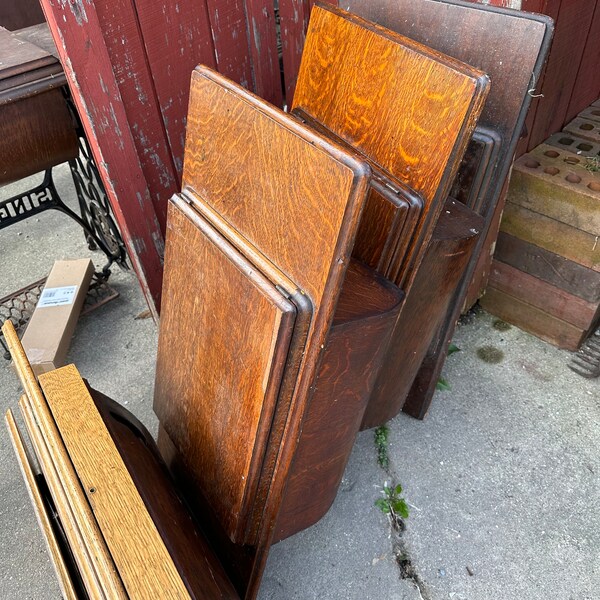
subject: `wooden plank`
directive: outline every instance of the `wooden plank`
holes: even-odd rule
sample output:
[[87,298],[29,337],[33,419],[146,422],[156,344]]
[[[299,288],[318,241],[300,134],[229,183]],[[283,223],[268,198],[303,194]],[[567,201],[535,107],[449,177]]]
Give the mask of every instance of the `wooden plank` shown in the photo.
[[48,406],[11,322],[7,320],[1,329],[25,394],[20,404],[32,443],[55,502],[61,520],[88,593],[93,598],[126,599],[126,594],[107,547],[87,501]]
[[[175,2],[168,0],[135,0],[134,5],[142,37],[155,92],[163,122],[160,127],[165,130],[168,141],[168,146],[175,168],[178,189],[182,172],[187,108],[189,100],[189,88],[190,74],[195,66],[200,63],[215,67],[216,62],[207,4],[205,0],[179,0]],[[164,211],[166,211],[168,196],[163,196]]]
[[503,232],[500,232],[497,243],[495,256],[501,261],[542,280],[569,293],[577,296],[588,302],[595,303],[600,302],[600,274],[558,255]]
[[556,23],[556,28],[540,93],[544,96],[540,98],[528,144],[528,149],[535,147],[553,133],[560,130],[567,120],[567,112],[573,88],[575,84],[595,6],[595,2],[587,0],[570,0],[561,2]]
[[600,243],[597,235],[590,234],[519,206],[507,201],[501,225],[501,230],[513,236],[562,256],[572,261],[596,271],[600,271]]
[[29,71],[42,68],[56,63],[56,58],[44,50],[26,41],[21,39],[3,27],[0,27],[0,80],[8,79]]
[[586,332],[574,326],[548,314],[543,311],[505,293],[489,285],[481,301],[482,308],[505,321],[511,323],[545,341],[561,348],[573,351],[577,350],[585,338]]
[[83,381],[74,365],[69,365],[41,375],[40,384],[62,437],[65,446],[122,580],[129,598],[152,599],[162,596],[177,598],[190,598],[189,594],[175,567],[163,542],[107,430]]
[[[161,423],[181,453],[197,483],[231,540],[239,543],[243,541],[249,513],[253,504],[296,317],[296,308],[266,279],[183,201],[176,198],[171,206],[164,290],[169,294],[161,322],[155,393],[155,409]],[[182,315],[191,315],[194,323],[193,331]]]
[[68,78],[69,86],[115,215],[127,247],[128,253],[152,312],[156,317],[160,306],[160,295],[162,279],[163,236],[135,144],[95,7],[91,4],[55,2],[51,0],[42,0],[42,5],[60,57]]
[[517,298],[537,308],[582,330],[589,330],[594,322],[598,308],[598,304],[588,302],[546,282],[497,260],[493,260],[489,281],[491,286],[498,290]]
[[316,6],[313,10],[292,108],[300,108],[380,165],[383,169],[422,195],[426,205],[409,252],[411,261],[401,279],[409,279],[423,252],[461,159],[486,95],[487,77],[481,72],[413,41],[339,9]]
[[10,408],[5,415],[5,419],[11,442],[37,518],[38,523],[44,537],[63,597],[67,600],[77,600],[77,593],[72,581],[60,547],[53,530],[52,525],[36,480],[32,465],[32,461],[20,433]]
[[100,0],[94,4],[102,34],[118,87],[127,120],[156,214],[163,236],[166,229],[166,208],[168,198],[177,191],[179,182],[170,152],[166,134],[160,113],[160,108],[155,92],[152,74],[148,61],[145,38],[142,36],[134,3],[130,0]]
[[423,198],[406,185],[383,170],[374,162],[356,151],[356,149],[319,122],[308,115],[299,108],[295,108],[291,113],[315,131],[338,144],[357,158],[368,162],[372,172],[371,184],[365,207],[362,216],[353,251],[353,257],[363,262],[387,278],[396,283],[408,250],[424,204]]
[[593,102],[600,97],[600,75],[598,67],[600,63],[600,2],[596,1],[595,8],[581,60],[574,85],[566,115],[565,121],[569,121],[574,118],[577,114]]
[[248,25],[251,63],[253,79],[252,91],[275,106],[283,107],[283,93],[277,43],[277,29],[275,20],[274,3],[263,0],[245,0],[246,14]]

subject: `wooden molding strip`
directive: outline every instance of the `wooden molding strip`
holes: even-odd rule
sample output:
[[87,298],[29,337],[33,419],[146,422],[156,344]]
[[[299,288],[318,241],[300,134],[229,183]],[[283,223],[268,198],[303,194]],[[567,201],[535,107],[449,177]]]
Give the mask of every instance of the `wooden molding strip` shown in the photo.
[[59,432],[11,321],[6,321],[2,330],[16,370],[26,395],[21,399],[20,406],[37,456],[56,504],[57,509],[87,590],[91,598],[121,599],[126,600],[127,596],[90,507],[84,495],[71,462],[67,454]]
[[155,525],[106,427],[84,382],[73,364],[41,375],[40,382],[51,411],[62,435],[66,447],[112,556],[129,598],[153,600],[157,598],[190,598],[189,594]]
[[29,495],[41,530],[44,536],[47,546],[59,583],[63,597],[67,600],[77,600],[77,594],[54,532],[41,494],[36,481],[31,459],[25,446],[11,410],[6,411],[5,419],[12,445]]

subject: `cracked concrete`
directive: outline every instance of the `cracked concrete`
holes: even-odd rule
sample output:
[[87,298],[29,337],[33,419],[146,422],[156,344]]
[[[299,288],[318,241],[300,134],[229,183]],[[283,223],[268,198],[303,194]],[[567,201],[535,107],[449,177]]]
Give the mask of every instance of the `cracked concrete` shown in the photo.
[[[387,518],[373,504],[386,480],[401,481],[411,512],[400,542],[425,585],[429,600],[592,600],[600,597],[600,482],[600,380],[585,380],[567,370],[568,355],[512,327],[502,331],[494,327],[495,318],[482,312],[458,330],[455,341],[462,351],[450,357],[443,373],[452,390],[437,394],[428,417],[421,423],[401,414],[389,424],[390,475],[378,466],[372,430],[359,434],[334,506],[318,524],[273,547],[261,588],[260,600],[417,600],[423,597],[410,580],[401,579],[394,551],[395,538]],[[114,270],[112,283],[122,296],[80,320],[69,356],[95,387],[124,403],[153,431],[157,428],[151,405],[157,331],[151,320],[134,318],[146,308],[134,275]],[[59,598],[59,590],[5,431],[1,430],[0,533],[1,537],[0,598]],[[55,259],[91,256],[77,227],[60,213],[44,215],[0,231],[0,296],[46,275]],[[18,384],[7,362],[0,362],[0,402],[2,410],[16,405]],[[72,195],[67,169],[60,169],[58,188]],[[499,362],[484,361],[492,347]],[[0,198],[13,194],[14,187],[0,189]],[[94,259],[99,266],[102,258],[94,252]]]

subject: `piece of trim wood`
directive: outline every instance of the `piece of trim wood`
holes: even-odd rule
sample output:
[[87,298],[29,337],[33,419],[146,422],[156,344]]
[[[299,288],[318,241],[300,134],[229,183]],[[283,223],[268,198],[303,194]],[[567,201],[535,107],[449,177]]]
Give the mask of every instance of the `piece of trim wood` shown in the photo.
[[31,501],[41,530],[45,539],[50,556],[58,579],[62,594],[66,600],[77,600],[77,594],[54,532],[41,494],[36,481],[31,458],[25,446],[20,432],[15,421],[12,411],[9,409],[4,416],[12,445]]
[[130,599],[189,598],[189,594],[163,542],[89,393],[74,364],[40,375],[40,384],[63,438],[66,447],[118,570]]
[[12,323],[8,320],[1,329],[15,365],[15,369],[25,392],[25,396],[20,404],[33,445],[55,502],[68,539],[87,590],[91,598],[125,599],[128,599],[107,547],[82,490],[55,423]]

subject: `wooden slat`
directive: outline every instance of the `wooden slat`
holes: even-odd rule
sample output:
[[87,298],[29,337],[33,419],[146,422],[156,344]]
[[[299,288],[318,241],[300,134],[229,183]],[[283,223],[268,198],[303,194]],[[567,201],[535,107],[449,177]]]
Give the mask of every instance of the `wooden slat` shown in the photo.
[[69,455],[80,480],[129,597],[152,600],[159,597],[188,598],[188,593],[152,520],[149,515],[77,369],[72,364],[40,376],[40,383]]
[[414,276],[414,270],[421,260],[427,243],[482,107],[487,91],[487,77],[482,72],[432,50],[427,47],[339,9],[316,6],[313,10],[292,107],[301,109],[355,147],[393,176],[423,195],[425,206],[412,242],[404,272],[394,279],[403,285]]
[[107,547],[87,501],[44,397],[11,322],[7,320],[2,329],[3,334],[25,393],[20,404],[31,441],[56,504],[59,515],[87,590],[91,598],[126,599],[126,594]]
[[67,75],[69,86],[115,215],[126,244],[129,255],[153,315],[158,315],[162,278],[163,236],[137,150],[96,10],[93,4],[63,2],[57,3],[52,0],[42,0],[42,5],[62,63]]
[[253,80],[253,91],[262,98],[278,107],[283,107],[283,97],[279,59],[277,45],[277,35],[273,2],[266,0],[245,0],[246,16],[249,35],[250,52]]
[[60,588],[65,600],[77,600],[77,594],[60,548],[56,538],[41,494],[38,487],[32,465],[32,461],[29,456],[11,410],[8,410],[5,416],[6,423],[15,454],[33,506],[35,511],[39,526],[43,533],[52,562],[58,579]]
[[149,192],[163,235],[166,228],[166,208],[168,198],[177,191],[179,183],[171,155],[154,87],[151,66],[148,61],[145,40],[142,36],[134,3],[130,0],[101,0],[94,3],[106,48],[108,53],[137,153],[148,187]]
[[566,115],[565,121],[569,121],[590,104],[600,97],[600,76],[598,66],[600,63],[600,2],[596,0],[596,4],[584,49],[574,85]]

